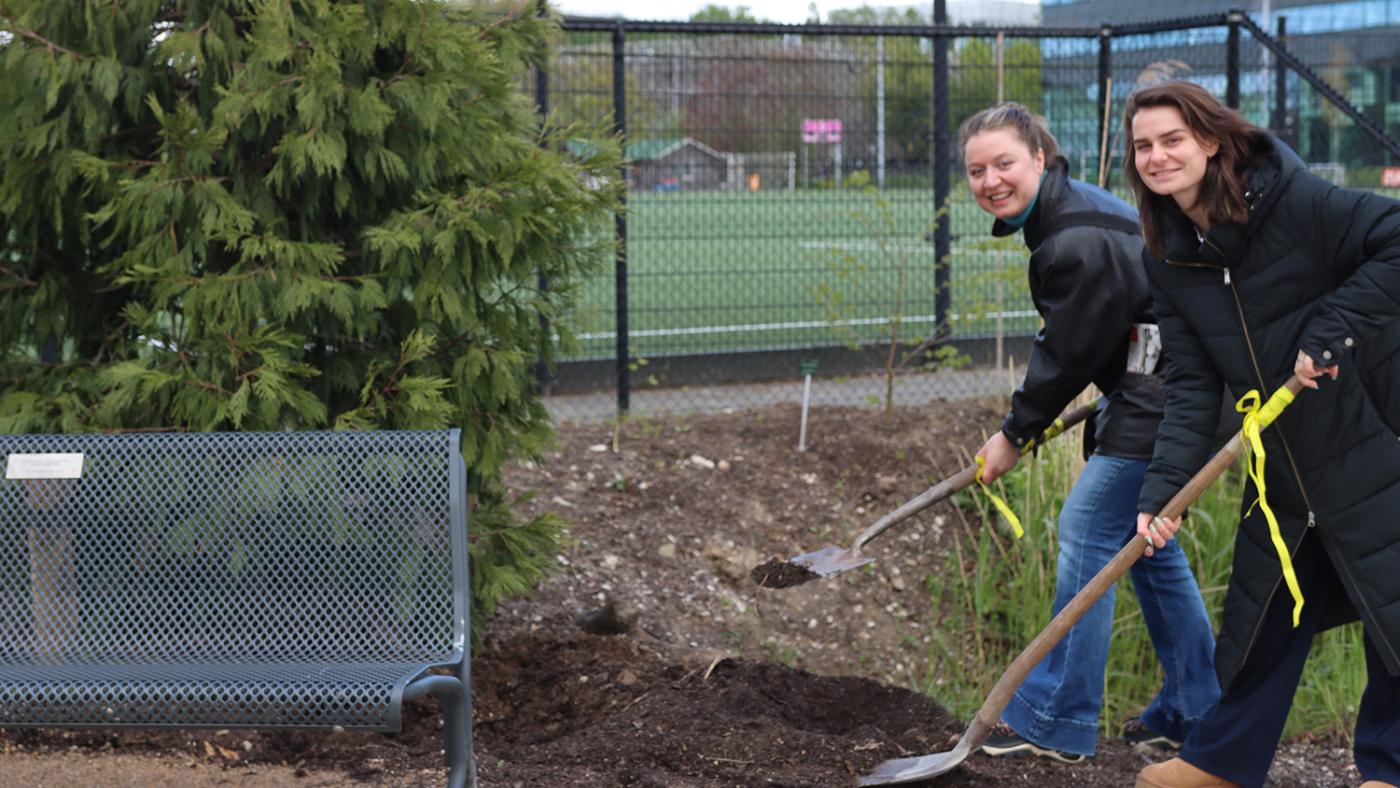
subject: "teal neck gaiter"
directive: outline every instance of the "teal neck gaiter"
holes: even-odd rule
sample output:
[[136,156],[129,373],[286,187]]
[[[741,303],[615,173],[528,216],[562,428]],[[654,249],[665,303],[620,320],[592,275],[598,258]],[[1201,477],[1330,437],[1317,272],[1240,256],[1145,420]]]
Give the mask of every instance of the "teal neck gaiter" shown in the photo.
[[[1002,220],[1008,225],[1015,228],[1022,228],[1026,223],[1038,200],[1039,190],[1039,184],[1038,185],[1037,192],[1024,210],[1017,217]],[[1042,171],[1039,183],[1043,182],[1045,175]]]

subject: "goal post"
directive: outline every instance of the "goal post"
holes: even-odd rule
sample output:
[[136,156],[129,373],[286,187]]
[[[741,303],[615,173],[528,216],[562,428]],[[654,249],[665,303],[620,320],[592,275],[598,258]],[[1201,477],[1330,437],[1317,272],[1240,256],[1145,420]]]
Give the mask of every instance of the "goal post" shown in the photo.
[[734,192],[783,190],[792,192],[795,188],[796,170],[796,153],[789,151],[726,153],[727,176],[726,181],[727,189]]

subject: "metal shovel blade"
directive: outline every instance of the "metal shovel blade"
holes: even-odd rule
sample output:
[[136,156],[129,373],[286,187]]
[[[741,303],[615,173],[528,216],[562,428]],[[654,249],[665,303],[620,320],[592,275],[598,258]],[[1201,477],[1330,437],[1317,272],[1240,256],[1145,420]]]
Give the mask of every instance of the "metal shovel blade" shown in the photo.
[[873,557],[867,556],[856,550],[833,545],[793,557],[790,561],[804,566],[812,572],[820,576],[825,577],[858,568],[875,561]]
[[960,765],[985,739],[989,730],[976,719],[951,751],[914,757],[886,760],[869,773],[859,777],[857,785],[864,786],[893,785],[930,779],[948,772]]

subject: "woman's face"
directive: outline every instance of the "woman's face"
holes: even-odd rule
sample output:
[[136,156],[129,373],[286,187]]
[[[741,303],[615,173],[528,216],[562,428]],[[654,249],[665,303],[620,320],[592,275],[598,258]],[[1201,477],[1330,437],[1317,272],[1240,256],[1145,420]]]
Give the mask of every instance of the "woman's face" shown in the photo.
[[1204,143],[1191,131],[1179,110],[1171,106],[1153,106],[1140,109],[1132,119],[1132,132],[1135,168],[1148,189],[1158,195],[1171,196],[1184,210],[1195,206],[1208,161],[1219,150],[1216,143]]
[[964,149],[964,159],[969,187],[979,206],[985,211],[1001,219],[1015,218],[1025,211],[1036,196],[1045,164],[1043,150],[1032,154],[1028,146],[1012,128],[1001,128],[977,133],[968,140]]

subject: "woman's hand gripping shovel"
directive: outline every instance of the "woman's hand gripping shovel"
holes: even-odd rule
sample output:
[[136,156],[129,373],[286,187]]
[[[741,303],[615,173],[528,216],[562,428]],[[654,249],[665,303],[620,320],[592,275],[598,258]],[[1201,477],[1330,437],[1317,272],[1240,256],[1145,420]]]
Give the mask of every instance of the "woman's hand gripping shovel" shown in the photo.
[[[1132,538],[1122,549],[1061,611],[1016,658],[997,682],[952,751],[922,756],[888,760],[881,763],[870,773],[859,778],[858,785],[866,786],[898,784],[928,779],[951,771],[982,745],[1015,692],[1035,667],[1115,582],[1143,555],[1147,545],[1144,539]],[[1304,386],[1303,379],[1295,374],[1256,412],[1247,415],[1245,426],[1167,503],[1158,516],[1167,520],[1179,517],[1217,477],[1238,460],[1250,431],[1255,435],[1270,424]]]
[[[758,586],[775,589],[796,586],[819,578],[831,576],[872,563],[875,559],[862,553],[863,546],[893,526],[936,503],[973,484],[977,479],[979,467],[974,464],[929,488],[865,529],[849,549],[832,545],[787,559],[774,558],[752,569],[749,575]],[[1044,431],[1038,440],[1027,443],[1020,451],[1022,457],[1035,448],[1087,419],[1101,404],[1102,397],[1091,403],[1066,412]]]

